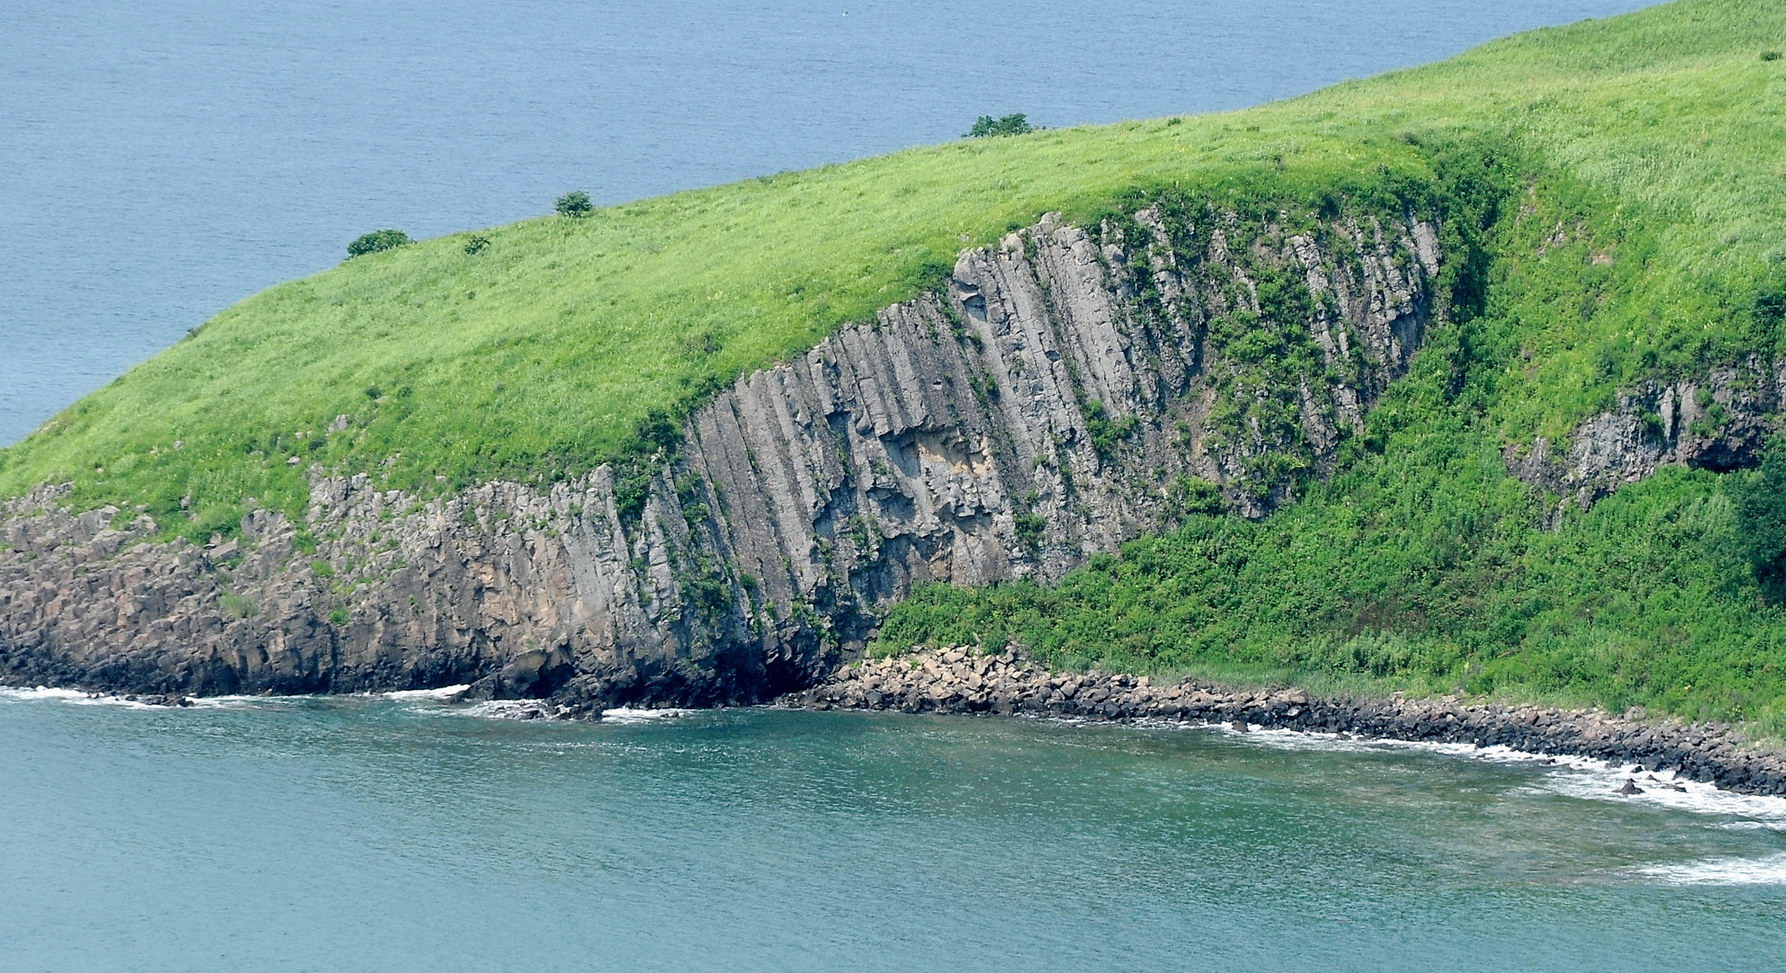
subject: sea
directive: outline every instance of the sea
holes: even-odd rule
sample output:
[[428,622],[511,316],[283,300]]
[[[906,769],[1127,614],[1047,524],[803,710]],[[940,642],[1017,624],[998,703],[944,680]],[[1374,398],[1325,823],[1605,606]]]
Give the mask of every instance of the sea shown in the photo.
[[[1630,769],[1511,753],[1215,728],[753,709],[612,712],[598,723],[527,722],[500,704],[460,704],[429,693],[327,698],[217,698],[174,710],[51,688],[0,687],[0,971],[159,970],[1761,970],[1786,968],[1786,802],[1637,776],[1643,795],[1615,795]],[[1021,112],[1045,127],[1236,108],[1447,55],[1508,32],[1635,10],[1639,0],[1259,0],[1252,2],[809,0],[646,2],[346,0],[4,0],[0,28],[0,441],[8,444],[229,304],[267,285],[333,266],[356,235],[388,225],[421,237],[540,215],[571,188],[609,203],[952,139],[981,115]]]
[[1786,968],[1786,802],[1637,776],[1643,795],[1616,795],[1629,769],[1490,751],[1199,726],[1094,724],[1007,718],[775,710],[611,711],[598,723],[520,721],[500,704],[453,704],[426,693],[330,698],[221,698],[174,710],[58,690],[0,690],[0,970],[729,970],[1421,970],[1765,971]]

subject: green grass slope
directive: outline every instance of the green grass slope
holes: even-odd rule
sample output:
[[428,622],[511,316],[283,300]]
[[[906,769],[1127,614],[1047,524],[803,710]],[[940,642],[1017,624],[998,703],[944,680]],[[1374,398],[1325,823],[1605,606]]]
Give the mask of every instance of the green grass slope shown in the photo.
[[1744,720],[1761,733],[1786,736],[1786,616],[1757,582],[1747,555],[1765,544],[1766,513],[1786,502],[1786,462],[1764,474],[1670,470],[1545,530],[1546,500],[1506,474],[1501,447],[1556,433],[1611,403],[1616,388],[1650,376],[1699,372],[1747,354],[1777,356],[1786,298],[1786,62],[1762,56],[1786,40],[1786,7],[1708,0],[1504,40],[1440,65],[1334,89],[1264,113],[1334,111],[1328,126],[1369,120],[1428,141],[1441,134],[1498,146],[1498,164],[1469,176],[1439,167],[1494,200],[1479,288],[1459,325],[1435,339],[1374,415],[1342,474],[1263,522],[1197,515],[1166,535],[1138,540],[1049,588],[1017,583],[975,592],[933,586],[895,611],[880,637],[883,651],[923,643],[1022,643],[1053,663],[1370,691],[1466,692]]
[[1091,566],[1054,591],[1019,585],[975,593],[933,589],[894,615],[886,644],[964,637],[1019,637],[1063,662],[1446,687],[1659,705],[1684,713],[1781,717],[1786,626],[1730,552],[1739,526],[1723,482],[1707,474],[1669,473],[1549,532],[1538,529],[1540,501],[1501,469],[1500,446],[1563,431],[1645,376],[1697,372],[1745,353],[1776,354],[1786,287],[1786,66],[1786,6],[1771,0],[1681,0],[1629,16],[1509,37],[1443,63],[1351,83],[1249,111],[956,143],[607,208],[582,221],[551,217],[485,231],[490,247],[467,255],[461,235],[371,255],[249,298],[0,454],[0,497],[71,480],[73,505],[145,506],[178,535],[230,530],[247,502],[301,511],[311,464],[428,492],[497,477],[546,482],[624,455],[653,414],[678,414],[738,374],[802,350],[837,326],[935,285],[957,253],[1056,209],[1083,221],[1168,190],[1253,212],[1318,211],[1343,200],[1417,199],[1449,215],[1459,324],[1439,337],[1356,443],[1345,474],[1263,523],[1204,517]]

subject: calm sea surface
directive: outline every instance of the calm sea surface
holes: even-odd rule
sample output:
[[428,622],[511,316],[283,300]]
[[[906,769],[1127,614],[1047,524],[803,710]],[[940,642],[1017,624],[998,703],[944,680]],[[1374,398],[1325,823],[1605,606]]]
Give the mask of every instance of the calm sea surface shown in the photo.
[[685,3],[431,0],[3,0],[0,20],[0,445],[15,441],[54,413],[250,292],[338,263],[349,239],[381,226],[429,236],[544,214],[558,193],[582,187],[604,204],[956,138],[978,114],[1020,112],[1049,127],[1240,107],[1443,56],[1506,32],[1639,8],[1645,0],[1016,0],[689,0]]
[[1655,790],[1635,799],[1612,795],[1623,774],[1281,734],[963,718],[738,710],[572,726],[490,719],[488,709],[413,699],[220,701],[195,710],[157,711],[4,691],[0,705],[0,970],[1186,970],[1773,970],[1786,962],[1786,801]]
[[[193,710],[159,711],[38,691],[0,690],[0,970],[971,969],[1407,969],[1756,970],[1786,967],[1786,802],[1658,789],[1628,801],[1610,794],[1623,776],[1591,767],[1226,731],[745,710],[540,726],[423,698],[213,701]],[[1643,6],[1638,0],[1268,0],[1258,3],[889,2],[647,3],[286,2],[5,2],[0,45],[0,442],[8,442],[232,301],[272,283],[334,264],[353,235],[386,225],[424,236],[539,214],[570,187],[611,202],[951,138],[979,114],[1022,111],[1047,126],[1236,107],[1455,52],[1496,34]]]

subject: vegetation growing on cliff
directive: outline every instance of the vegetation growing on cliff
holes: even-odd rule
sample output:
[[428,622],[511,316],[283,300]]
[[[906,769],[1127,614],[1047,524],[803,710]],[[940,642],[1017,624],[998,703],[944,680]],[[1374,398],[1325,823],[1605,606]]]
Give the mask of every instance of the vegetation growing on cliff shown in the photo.
[[548,481],[622,455],[648,412],[681,410],[739,373],[801,350],[837,326],[931,286],[963,247],[985,243],[1051,209],[1080,221],[1111,210],[1124,193],[1166,187],[1236,205],[1314,207],[1394,181],[1432,183],[1434,160],[1426,146],[1480,138],[1515,141],[1530,157],[1528,186],[1508,206],[1553,220],[1557,238],[1540,254],[1502,255],[1506,267],[1537,263],[1504,293],[1527,308],[1509,381],[1524,388],[1491,403],[1502,434],[1515,440],[1565,427],[1636,375],[1757,347],[1749,312],[1761,276],[1775,273],[1786,236],[1786,197],[1777,191],[1786,70],[1757,56],[1786,26],[1779,6],[1757,0],[1687,0],[1633,16],[1516,36],[1440,64],[1363,81],[1246,112],[973,140],[607,208],[594,220],[538,219],[482,232],[489,249],[469,256],[466,234],[365,255],[325,273],[276,287],[220,314],[185,341],[72,407],[0,457],[0,495],[18,494],[42,482],[73,481],[73,505],[144,505],[177,532],[197,536],[234,524],[245,500],[298,512],[305,506],[307,468],[370,472],[393,486],[432,491],[497,477]]
[[[1504,126],[1505,151],[1477,155],[1481,169],[1433,157],[1453,209],[1480,214],[1482,267],[1454,276],[1454,326],[1438,333],[1372,417],[1334,478],[1263,522],[1194,514],[1166,535],[1138,540],[1048,588],[1022,582],[974,592],[933,586],[893,612],[881,635],[882,652],[918,644],[1023,644],[1054,664],[1361,688],[1475,692],[1661,710],[1701,718],[1737,718],[1786,736],[1786,615],[1767,597],[1777,589],[1779,458],[1750,474],[1666,471],[1545,529],[1556,502],[1508,476],[1503,448],[1566,433],[1575,421],[1613,405],[1615,390],[1656,375],[1701,374],[1718,363],[1779,356],[1786,238],[1777,222],[1786,134],[1776,99],[1786,92],[1786,74],[1745,76],[1743,48],[1786,26],[1780,11],[1737,3],[1681,3],[1610,22],[1524,35],[1418,73],[1433,81],[1472,75],[1488,63],[1559,63],[1570,39],[1584,41],[1581,83],[1562,91],[1533,88],[1522,119]],[[1730,44],[1723,60],[1701,43],[1717,36]],[[1434,145],[1435,130],[1408,130],[1412,142]]]
[[[1786,302],[1786,65],[1760,55],[1786,33],[1786,10],[1770,0],[1684,0],[1640,14],[1512,37],[1443,63],[1357,82],[1246,112],[979,139],[608,208],[589,219],[549,218],[374,252],[242,302],[0,455],[0,497],[69,480],[71,505],[145,507],[173,534],[229,533],[250,504],[303,512],[310,470],[370,473],[384,485],[432,493],[500,477],[543,483],[619,459],[624,512],[644,502],[633,458],[670,446],[677,416],[735,376],[806,348],[838,326],[937,285],[962,248],[986,243],[1052,209],[1077,222],[1116,214],[1163,191],[1256,216],[1329,211],[1367,199],[1445,215],[1452,319],[1348,449],[1341,475],[1262,523],[1192,512],[1179,530],[1096,562],[1054,591],[1018,584],[975,594],[935,588],[893,616],[886,642],[1018,638],[1062,663],[1381,680],[1386,684],[1571,695],[1619,705],[1643,701],[1690,714],[1782,717],[1785,621],[1762,600],[1733,540],[1738,509],[1712,474],[1668,473],[1544,531],[1544,499],[1506,475],[1501,448],[1563,432],[1643,377],[1696,372],[1745,355],[1776,356]],[[1121,450],[1126,433],[1100,414],[1100,449]],[[1245,347],[1249,322],[1235,319],[1224,339]],[[1260,339],[1261,369],[1280,350]]]

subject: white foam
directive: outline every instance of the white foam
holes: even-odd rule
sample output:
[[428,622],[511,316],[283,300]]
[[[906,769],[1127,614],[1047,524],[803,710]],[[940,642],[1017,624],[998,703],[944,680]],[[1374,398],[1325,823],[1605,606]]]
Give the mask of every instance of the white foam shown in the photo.
[[[1500,746],[1478,747],[1472,744],[1366,738],[1257,727],[1243,733],[1225,724],[1206,724],[1210,729],[1261,745],[1289,749],[1335,752],[1381,752],[1413,750],[1501,763],[1546,765],[1550,770],[1542,781],[1527,788],[1529,792],[1559,794],[1578,799],[1656,805],[1696,814],[1725,815],[1742,819],[1726,825],[1786,830],[1786,798],[1735,793],[1719,789],[1711,784],[1678,777],[1671,771],[1631,773],[1629,763],[1613,763],[1577,756],[1547,755]],[[1627,796],[1618,793],[1629,778],[1643,793]]]
[[1786,821],[1746,820],[1740,820],[1721,823],[1715,826],[1723,830],[1738,831],[1769,831],[1786,833]]
[[451,686],[423,689],[385,692],[368,694],[376,697],[399,701],[410,700],[451,700],[470,689],[469,684],[460,684]]
[[[297,695],[255,695],[239,694],[208,696],[187,696],[185,705],[177,707],[159,706],[122,696],[51,687],[16,687],[0,686],[0,698],[24,701],[53,701],[76,705],[95,705],[147,710],[184,709],[244,709],[270,704],[312,701],[329,697]],[[471,688],[464,684],[430,689],[360,694],[362,698],[375,698],[409,702],[426,701],[450,701]]]
[[621,707],[604,710],[602,714],[602,722],[630,724],[658,722],[690,715],[698,711],[691,709],[680,709],[674,708],[654,709]]
[[53,701],[76,705],[91,706],[95,705],[147,710],[166,708],[153,706],[143,702],[110,695],[90,693],[77,690],[39,686],[35,687],[0,687],[0,698],[28,701]]
[[490,719],[515,720],[536,719],[543,709],[539,701],[529,700],[489,700],[465,706],[434,710],[432,711],[454,715]]
[[1733,857],[1708,859],[1682,864],[1653,866],[1639,869],[1639,874],[1673,885],[1786,885],[1786,854],[1760,858]]
[[87,698],[89,694],[80,691],[39,686],[33,688],[0,686],[0,698],[6,698],[24,700],[61,700],[70,701]]

